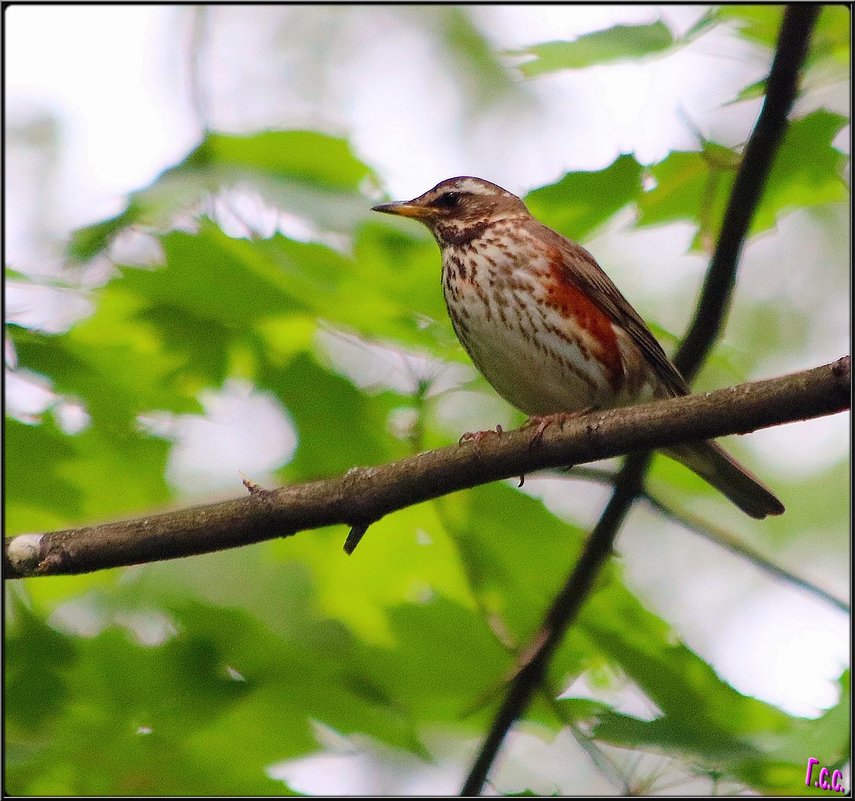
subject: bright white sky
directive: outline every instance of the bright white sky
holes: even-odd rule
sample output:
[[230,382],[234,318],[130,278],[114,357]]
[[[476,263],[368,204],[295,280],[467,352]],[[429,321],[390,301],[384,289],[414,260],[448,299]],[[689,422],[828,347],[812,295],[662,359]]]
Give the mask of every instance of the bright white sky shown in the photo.
[[[172,52],[190,37],[187,16],[168,6],[13,6],[5,11],[7,135],[13,136],[16,127],[47,111],[60,119],[54,236],[120,211],[125,193],[148,183],[163,169],[183,157],[198,140],[199,130],[187,96],[185,54]],[[405,43],[388,42],[389,50],[365,54],[363,68],[379,70],[375,92],[367,89],[341,109],[361,154],[380,168],[394,197],[410,197],[452,174],[483,174],[519,192],[557,178],[567,168],[601,168],[622,151],[633,151],[643,160],[655,160],[677,144],[690,149],[694,140],[673,111],[681,106],[697,124],[757,75],[763,62],[749,63],[746,51],[719,52],[712,41],[670,62],[656,61],[588,70],[576,75],[544,79],[538,90],[551,104],[551,117],[541,124],[561,133],[561,142],[515,150],[491,132],[482,133],[477,148],[452,147],[442,119],[434,131],[427,124],[420,91],[409,93],[414,78]],[[698,629],[698,646],[737,687],[785,706],[793,712],[813,714],[836,699],[829,683],[848,660],[848,618],[824,606],[807,603],[804,595],[749,575],[739,571],[751,600],[740,607],[731,625]],[[530,8],[505,6],[497,10],[497,34],[506,48],[575,34],[621,22],[651,22],[660,14],[680,33],[704,11],[699,7],[542,6]],[[39,168],[12,162],[7,177],[7,263],[25,265],[42,257],[27,210],[40,209]],[[210,441],[228,428],[222,420],[210,420],[207,436],[194,421],[173,462],[173,471],[201,462],[209,466],[214,457],[198,459],[198,447],[232,453],[234,442],[247,439],[230,429],[223,444]],[[231,386],[207,401],[209,413],[235,420],[231,397],[239,397],[267,413],[272,399],[247,396],[248,388]],[[692,628],[702,611],[690,603],[695,587],[687,587],[674,598],[684,613],[661,610],[692,638]],[[697,566],[697,540],[663,535],[677,553]],[[738,130],[757,107],[740,103],[717,117]],[[657,577],[630,575],[654,595]],[[571,81],[576,104],[565,108],[566,82]],[[280,445],[287,450],[294,444],[284,425]],[[646,547],[625,536],[629,564],[633,547]],[[842,441],[841,427],[832,422],[829,436]],[[709,587],[728,588],[719,576],[710,576]],[[398,112],[394,125],[388,124],[390,102]],[[663,247],[679,250],[683,245],[672,237]],[[268,469],[270,454],[261,454],[261,470]],[[190,472],[183,477],[189,486],[200,479]],[[234,482],[234,465],[227,463],[228,481]]]
[[165,73],[158,59],[166,24],[175,11],[165,6],[105,5],[32,6],[15,5],[6,10],[6,101],[12,125],[25,114],[46,111],[61,117],[62,176],[67,187],[67,211],[71,225],[81,225],[119,211],[122,195],[151,181],[165,167],[182,157],[199,137],[190,115],[178,113],[172,98],[165,98]]

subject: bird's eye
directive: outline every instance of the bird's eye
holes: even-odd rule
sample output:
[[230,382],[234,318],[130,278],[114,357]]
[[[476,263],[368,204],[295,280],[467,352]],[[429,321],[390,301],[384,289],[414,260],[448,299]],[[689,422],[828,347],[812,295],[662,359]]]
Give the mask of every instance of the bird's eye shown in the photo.
[[449,191],[450,192],[445,192],[434,201],[434,205],[444,208],[452,208],[458,205],[462,196],[459,192]]

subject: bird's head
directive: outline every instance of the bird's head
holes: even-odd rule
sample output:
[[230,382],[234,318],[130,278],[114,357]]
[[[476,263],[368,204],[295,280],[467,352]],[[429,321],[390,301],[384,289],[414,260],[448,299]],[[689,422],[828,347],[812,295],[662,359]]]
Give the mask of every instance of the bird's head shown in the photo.
[[474,239],[493,223],[503,220],[529,216],[527,209],[519,198],[495,184],[479,178],[464,176],[445,180],[423,194],[411,200],[388,203],[372,207],[375,211],[413,218],[425,224],[432,232],[440,244],[459,244]]

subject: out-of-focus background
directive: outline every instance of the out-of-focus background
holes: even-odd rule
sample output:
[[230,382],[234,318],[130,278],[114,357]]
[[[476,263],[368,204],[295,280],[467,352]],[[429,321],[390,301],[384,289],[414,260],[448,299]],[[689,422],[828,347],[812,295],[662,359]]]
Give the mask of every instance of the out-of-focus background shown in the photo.
[[[55,529],[239,494],[241,472],[259,483],[308,480],[455,441],[463,431],[522,421],[477,376],[454,341],[442,307],[436,246],[416,225],[372,218],[372,202],[412,197],[453,174],[479,175],[525,196],[537,216],[584,243],[671,350],[690,318],[738,154],[759,112],[781,10],[692,6],[16,6],[6,9],[6,534]],[[520,492],[510,483],[406,510],[372,527],[353,558],[340,553],[345,530],[312,532],[234,552],[77,577],[27,580],[7,587],[7,766],[10,793],[211,793],[444,793],[457,791],[487,722],[512,649],[525,643],[609,494],[602,482],[532,475]],[[658,460],[650,484],[673,508],[701,516],[837,599],[789,583],[640,504],[624,526],[615,567],[567,642],[551,679],[563,701],[537,708],[511,738],[491,785],[497,792],[786,791],[756,765],[841,759],[832,746],[848,720],[849,603],[849,417],[840,415],[736,437],[728,446],[782,496],[788,512],[755,524],[666,460]],[[849,21],[845,9],[823,9],[790,133],[742,264],[726,335],[697,385],[702,390],[815,366],[849,352]],[[741,769],[679,728],[692,713],[692,691],[746,724],[725,733],[746,748]],[[668,708],[666,684],[687,701]],[[546,45],[577,40],[575,55]],[[664,735],[643,725],[664,720]]]

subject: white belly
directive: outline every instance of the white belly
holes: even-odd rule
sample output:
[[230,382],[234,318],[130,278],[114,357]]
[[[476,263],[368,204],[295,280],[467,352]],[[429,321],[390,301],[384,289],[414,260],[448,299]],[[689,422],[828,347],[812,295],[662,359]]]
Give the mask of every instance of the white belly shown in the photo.
[[453,298],[448,285],[443,284],[446,301],[457,334],[476,366],[499,394],[513,405],[529,415],[544,415],[559,412],[572,412],[591,407],[603,408],[615,405],[615,393],[603,371],[591,357],[589,349],[582,347],[561,329],[562,321],[554,317],[554,311],[541,306],[530,297],[534,284],[528,271],[517,271],[509,281],[494,281],[493,286],[485,285],[480,275],[471,283],[459,283],[455,288],[457,299]]

